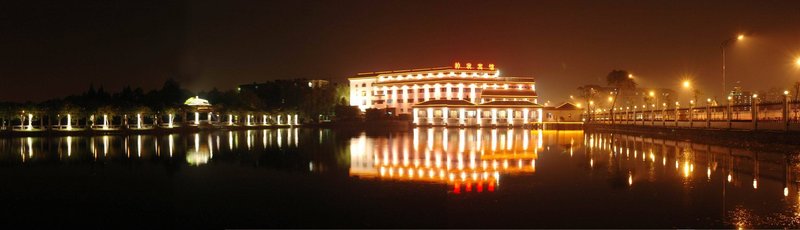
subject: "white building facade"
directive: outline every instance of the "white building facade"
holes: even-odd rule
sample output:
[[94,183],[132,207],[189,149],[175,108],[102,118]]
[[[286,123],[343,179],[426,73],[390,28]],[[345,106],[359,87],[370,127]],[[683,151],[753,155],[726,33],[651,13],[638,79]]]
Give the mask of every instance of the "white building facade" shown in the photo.
[[415,125],[422,126],[430,125],[435,126],[523,126],[528,124],[541,123],[542,107],[538,103],[534,78],[526,77],[500,77],[500,71],[492,64],[487,65],[466,63],[464,66],[457,62],[453,66],[432,68],[361,73],[349,79],[350,85],[350,105],[359,107],[363,111],[370,108],[383,109],[394,115],[406,114],[411,116]]

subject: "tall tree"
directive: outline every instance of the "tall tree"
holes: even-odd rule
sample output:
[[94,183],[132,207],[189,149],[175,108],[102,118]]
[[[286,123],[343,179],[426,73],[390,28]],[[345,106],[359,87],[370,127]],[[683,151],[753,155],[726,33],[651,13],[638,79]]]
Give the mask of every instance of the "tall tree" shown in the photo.
[[[616,107],[616,103],[620,95],[626,95],[622,98],[630,97],[629,93],[634,91],[637,85],[628,71],[622,70],[613,70],[607,75],[606,80],[608,85],[614,88],[614,94],[610,111],[612,124],[614,123],[614,111]],[[626,104],[627,102],[630,100],[626,100]]]

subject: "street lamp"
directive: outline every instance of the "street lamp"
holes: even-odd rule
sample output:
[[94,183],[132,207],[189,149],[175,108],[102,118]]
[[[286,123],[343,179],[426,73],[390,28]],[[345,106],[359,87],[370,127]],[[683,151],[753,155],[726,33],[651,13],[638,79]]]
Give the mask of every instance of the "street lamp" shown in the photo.
[[655,104],[658,104],[659,100],[659,99],[656,95],[654,90],[650,90],[648,94],[650,98],[652,98],[654,100]]
[[683,88],[688,89],[686,90],[691,90],[691,91],[693,94],[693,98],[696,102],[697,98],[698,90],[694,87],[692,85],[690,81],[688,80],[684,80],[682,83]]
[[744,34],[740,34],[735,37],[729,38],[722,42],[721,46],[722,54],[722,72],[723,96],[727,94],[726,85],[726,49],[729,44],[735,39],[737,41],[743,40],[745,38]]
[[800,66],[800,57],[798,57],[795,62],[795,63],[799,68]]

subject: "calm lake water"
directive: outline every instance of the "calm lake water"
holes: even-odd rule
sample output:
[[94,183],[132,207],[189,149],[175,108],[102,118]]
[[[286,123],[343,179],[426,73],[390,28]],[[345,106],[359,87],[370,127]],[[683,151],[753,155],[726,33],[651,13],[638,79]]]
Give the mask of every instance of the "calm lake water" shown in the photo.
[[756,152],[704,144],[607,133],[586,133],[582,131],[548,131],[513,129],[462,129],[420,128],[402,132],[360,132],[319,129],[292,128],[242,131],[220,131],[189,134],[74,137],[0,138],[0,214],[4,220],[0,224],[29,227],[57,227],[78,226],[88,228],[176,227],[209,228],[331,227],[352,228],[363,227],[545,228],[800,228],[800,194],[796,181],[799,166],[783,153]]

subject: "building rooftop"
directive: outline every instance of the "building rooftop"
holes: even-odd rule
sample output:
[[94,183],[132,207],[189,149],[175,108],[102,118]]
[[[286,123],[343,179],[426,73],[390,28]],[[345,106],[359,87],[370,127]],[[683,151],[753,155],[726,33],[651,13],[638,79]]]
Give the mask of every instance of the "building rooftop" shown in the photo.
[[481,95],[485,97],[486,96],[505,96],[526,97],[537,97],[537,93],[535,91],[528,89],[519,90],[511,88],[509,89],[486,89],[482,91]]
[[541,106],[535,103],[528,101],[490,101],[492,102],[488,102],[480,104],[478,105],[485,106],[510,106],[508,105],[515,106],[528,106],[541,107]]
[[560,105],[555,107],[554,109],[559,110],[576,110],[581,109],[575,105],[569,102],[565,102]]
[[416,106],[437,106],[454,105],[471,106],[476,104],[474,104],[465,100],[428,100],[430,101],[426,101],[416,104]]

